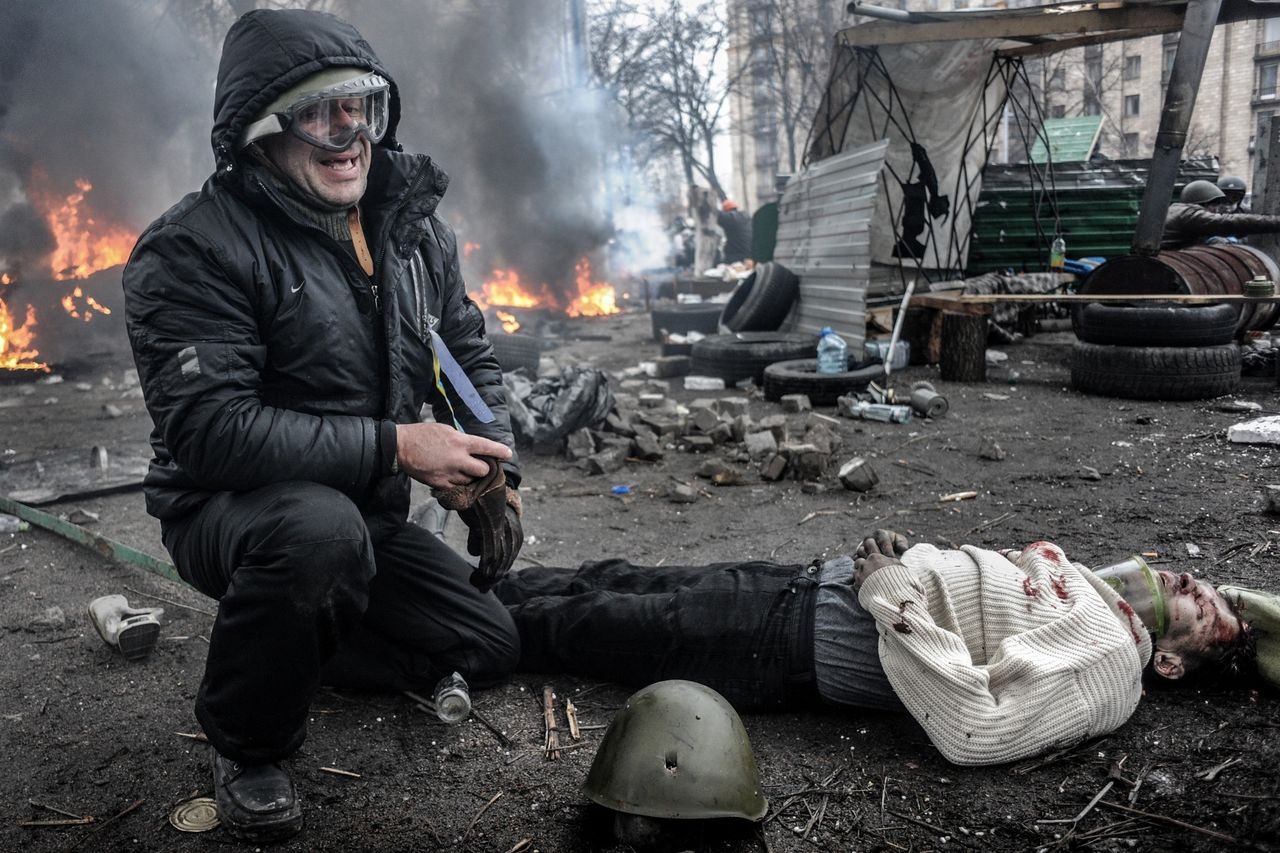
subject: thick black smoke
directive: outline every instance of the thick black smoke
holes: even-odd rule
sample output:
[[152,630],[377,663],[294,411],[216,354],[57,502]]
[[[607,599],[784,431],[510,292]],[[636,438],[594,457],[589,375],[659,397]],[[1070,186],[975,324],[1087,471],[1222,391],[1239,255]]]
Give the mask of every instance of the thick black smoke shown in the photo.
[[525,279],[560,290],[572,283],[575,261],[604,244],[610,236],[604,185],[607,125],[598,95],[575,86],[566,0],[436,0],[393,0],[357,5],[350,18],[379,53],[400,86],[404,109],[399,137],[406,149],[429,153],[454,179],[441,212],[457,227],[461,239],[481,245],[477,255],[488,267],[515,266]]
[[[163,0],[42,0],[7,4],[0,18],[0,271],[16,275],[20,283],[3,291],[7,301],[32,303],[46,319],[69,288],[50,279],[51,233],[34,205],[41,191],[61,198],[75,192],[78,178],[93,184],[85,203],[99,218],[137,233],[184,194],[196,190],[214,166],[209,143],[217,53],[234,4],[242,10],[253,3],[180,5]],[[606,243],[610,231],[603,190],[605,130],[596,96],[573,85],[565,0],[387,0],[373,4],[336,1],[333,7],[360,29],[396,77],[404,98],[400,138],[407,150],[428,152],[454,179],[441,210],[465,241],[479,244],[469,276],[473,288],[493,268],[515,266],[526,280],[563,291],[573,280],[574,261]],[[118,307],[119,293],[94,295]]]
[[[38,344],[44,358],[57,360],[87,349],[118,349],[124,340],[120,312],[64,328],[69,319],[58,303],[77,283],[54,281],[49,258],[56,242],[37,206],[42,195],[61,200],[78,191],[77,180],[91,183],[82,214],[135,233],[199,182],[211,159],[207,142],[214,66],[174,18],[163,14],[159,5],[121,0],[43,0],[29,3],[7,3],[0,18],[0,269],[18,280],[0,293],[20,318],[30,303],[39,314]],[[118,270],[110,283],[101,279],[83,286],[101,302],[118,310],[120,299]]]

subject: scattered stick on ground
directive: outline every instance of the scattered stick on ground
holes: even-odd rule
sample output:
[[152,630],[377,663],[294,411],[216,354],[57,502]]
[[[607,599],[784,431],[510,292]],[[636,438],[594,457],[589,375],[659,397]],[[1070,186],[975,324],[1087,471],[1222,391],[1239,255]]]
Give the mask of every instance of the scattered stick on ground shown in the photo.
[[318,770],[331,774],[351,778],[363,778],[361,774],[355,772],[328,766],[322,766]]
[[566,699],[565,706],[565,711],[570,735],[574,741],[581,740],[581,732],[578,723],[576,711],[576,707],[570,699]]
[[490,798],[479,810],[472,819],[468,825],[462,836],[462,841],[466,841],[480,818],[488,808],[494,804],[504,793],[500,790]]
[[1101,801],[1098,805],[1175,826],[1234,844],[1237,843],[1237,839],[1231,836],[1208,829],[1200,827],[1166,816],[1144,811],[1108,801]]
[[208,738],[203,732],[173,732],[174,735],[202,743],[208,743]]
[[145,799],[137,799],[115,815],[100,823],[92,830],[77,841],[66,848],[67,851],[72,851],[78,847],[111,824],[136,810],[145,803]]
[[544,753],[549,760],[557,760],[560,756],[559,736],[554,707],[554,693],[551,686],[545,685],[543,689],[543,703],[545,734],[544,747]]
[[144,592],[125,585],[123,588],[128,591],[142,597],[162,602],[172,606],[191,611],[213,618],[217,617],[215,613],[207,610],[191,606],[160,596]]

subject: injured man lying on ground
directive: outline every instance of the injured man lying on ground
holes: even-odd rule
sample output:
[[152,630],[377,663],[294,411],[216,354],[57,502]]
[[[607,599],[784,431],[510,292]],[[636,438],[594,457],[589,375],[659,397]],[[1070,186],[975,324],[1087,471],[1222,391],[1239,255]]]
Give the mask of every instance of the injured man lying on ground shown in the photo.
[[1205,581],[1152,569],[1139,558],[1094,572],[1068,559],[1057,545],[1039,541],[1019,550],[990,551],[968,545],[953,551],[909,543],[899,534],[881,530],[863,540],[853,555],[803,565],[745,562],[692,567],[639,568],[619,559],[588,563],[577,569],[531,567],[506,576],[494,590],[516,621],[522,645],[521,670],[568,673],[637,686],[671,678],[700,682],[722,693],[739,711],[796,709],[815,704],[910,711],[945,758],[959,765],[988,765],[1017,760],[1113,731],[1130,718],[1142,695],[1144,675],[1173,683],[1255,665],[1254,633],[1241,614],[1243,605],[1269,606],[1274,599],[1246,590],[1217,590]]

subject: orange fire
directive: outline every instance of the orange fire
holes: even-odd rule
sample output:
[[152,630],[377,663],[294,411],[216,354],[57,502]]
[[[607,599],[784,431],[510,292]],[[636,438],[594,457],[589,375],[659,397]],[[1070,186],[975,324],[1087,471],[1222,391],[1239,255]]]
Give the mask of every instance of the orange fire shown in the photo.
[[51,256],[52,273],[56,280],[82,279],[94,272],[124,263],[136,240],[136,234],[124,228],[104,223],[96,218],[86,198],[93,185],[82,177],[75,182],[76,191],[64,197],[44,188],[48,178],[38,171],[33,174],[31,195],[33,203],[44,215],[56,242],[56,247]]
[[495,314],[502,326],[504,331],[509,334],[514,333],[520,329],[521,325],[514,315],[508,312],[496,310]]
[[81,287],[77,286],[73,289],[72,293],[65,296],[61,299],[61,305],[70,316],[76,319],[81,319],[85,322],[89,322],[95,313],[108,315],[112,313],[110,309],[100,303],[91,296],[84,293]]
[[591,265],[587,258],[581,258],[575,266],[575,281],[578,291],[577,295],[567,307],[565,312],[572,316],[600,316],[619,313],[620,309],[616,306],[616,294],[613,286],[606,282],[593,282],[591,276]]
[[[31,345],[37,323],[35,309],[32,305],[27,306],[24,322],[16,325],[5,300],[0,299],[0,369],[13,370],[37,370],[49,373],[49,366],[36,360],[39,354]],[[13,280],[6,274],[0,278],[0,282],[7,285]]]
[[[470,296],[482,310],[501,307],[528,308],[547,308],[564,311],[569,316],[599,316],[618,313],[615,288],[607,282],[593,281],[590,262],[582,257],[575,266],[575,281],[577,292],[566,305],[546,283],[534,285],[522,281],[519,271],[512,269],[496,269],[489,279],[483,283],[479,292]],[[496,312],[506,331],[513,331],[520,326],[514,316],[507,312]]]

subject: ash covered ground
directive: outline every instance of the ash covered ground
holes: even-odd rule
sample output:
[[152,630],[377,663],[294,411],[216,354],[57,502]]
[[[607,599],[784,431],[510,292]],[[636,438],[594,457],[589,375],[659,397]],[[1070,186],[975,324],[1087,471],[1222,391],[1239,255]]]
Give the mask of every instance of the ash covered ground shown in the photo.
[[[1222,401],[1146,403],[1083,396],[1069,390],[1070,333],[1052,333],[1004,348],[1010,364],[974,386],[938,382],[936,368],[912,367],[894,379],[897,388],[929,378],[951,402],[947,417],[902,425],[841,420],[839,457],[868,456],[881,476],[877,489],[860,497],[841,488],[833,472],[817,495],[791,480],[720,487],[694,477],[707,456],[672,451],[658,464],[631,464],[614,475],[589,477],[560,456],[525,454],[526,558],[552,566],[621,554],[641,564],[674,565],[761,558],[794,563],[845,552],[874,527],[890,526],[921,542],[1010,546],[1048,538],[1085,564],[1104,564],[1141,551],[1166,568],[1252,586],[1280,588],[1272,570],[1280,543],[1280,519],[1265,512],[1261,487],[1276,480],[1280,449],[1228,444],[1225,429],[1244,417],[1220,410]],[[1276,780],[1280,708],[1272,694],[1247,689],[1150,691],[1131,720],[1109,737],[1018,765],[973,769],[947,765],[908,716],[833,711],[745,716],[771,808],[762,826],[715,825],[675,848],[717,851],[888,850],[1267,850],[1280,836],[1280,784]],[[9,766],[0,784],[0,849],[188,851],[236,849],[225,833],[179,834],[167,822],[174,804],[211,791],[206,746],[180,734],[198,732],[190,706],[202,672],[213,603],[194,591],[34,529],[0,538],[0,719]],[[475,720],[447,728],[402,696],[323,691],[314,704],[308,741],[290,764],[306,808],[306,831],[279,850],[621,851],[602,816],[579,792],[603,728],[631,690],[575,678],[519,675],[504,687],[474,694],[477,709],[511,739],[506,746]],[[151,422],[124,377],[131,364],[124,354],[64,369],[61,385],[11,382],[0,387],[0,448],[9,462],[108,449],[115,459],[142,453]],[[658,353],[646,314],[573,321],[551,358],[620,371]],[[147,662],[130,664],[104,646],[84,616],[89,599],[117,591],[141,605],[168,598],[160,646]],[[90,529],[162,557],[158,525],[145,514],[140,490],[48,506],[57,515],[84,508],[100,516]],[[585,735],[555,762],[543,757],[542,688],[547,684],[576,704]],[[1248,377],[1235,397],[1279,409],[1274,380]],[[23,828],[20,821],[66,819],[31,802],[98,819],[81,826]],[[697,486],[696,503],[672,503],[665,495],[676,481]],[[977,453],[983,438],[994,439],[1008,454],[997,462]],[[1073,824],[1104,786],[1113,767],[1124,778]],[[776,404],[752,398],[753,417],[780,412]],[[683,390],[675,379],[672,395],[683,402],[715,394]],[[976,499],[942,503],[938,497],[971,489]],[[459,545],[464,531],[455,521],[447,535]]]

